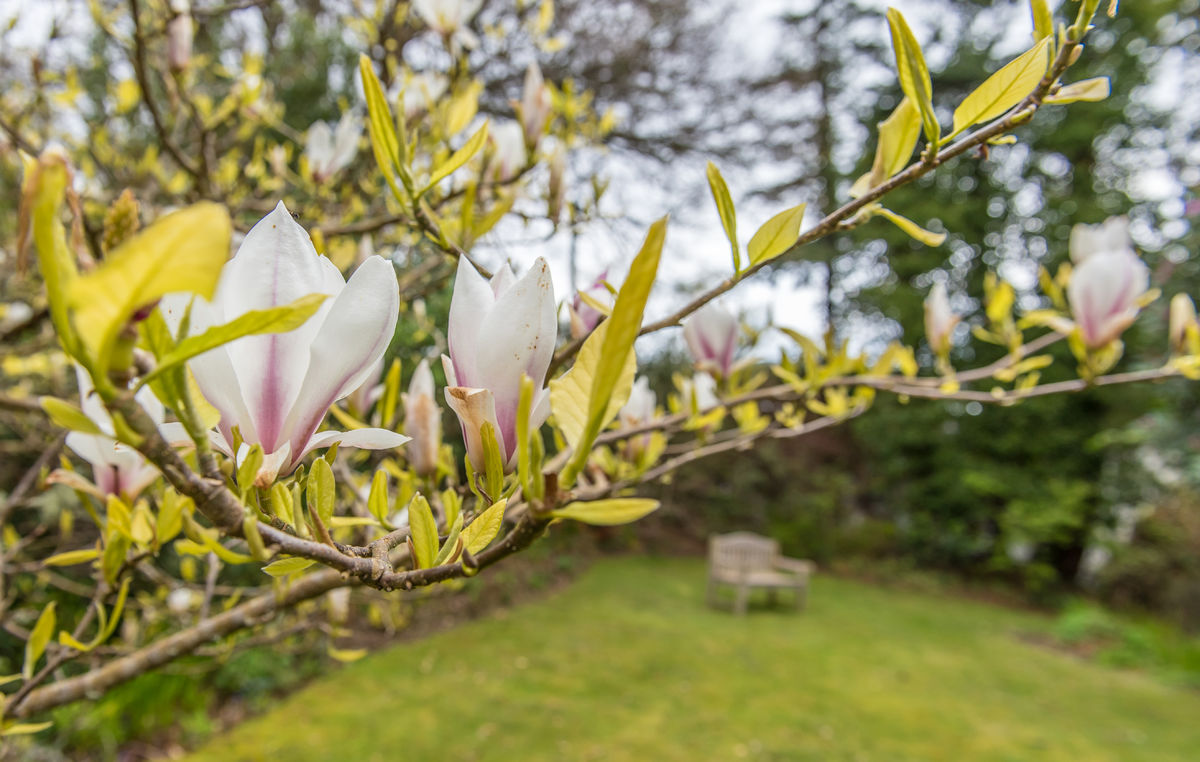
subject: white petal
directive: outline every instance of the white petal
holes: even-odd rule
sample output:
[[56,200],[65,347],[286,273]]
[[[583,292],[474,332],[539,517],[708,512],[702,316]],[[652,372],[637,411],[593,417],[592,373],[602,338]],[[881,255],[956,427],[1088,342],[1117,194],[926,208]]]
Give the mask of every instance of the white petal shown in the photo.
[[344,432],[340,431],[327,431],[318,433],[311,438],[305,447],[306,452],[331,446],[336,442],[343,447],[377,450],[398,448],[411,440],[408,437],[392,431],[380,428],[363,428]]
[[111,466],[112,462],[111,456],[116,442],[106,437],[78,432],[69,432],[65,440],[65,445],[82,458],[94,466],[100,465]]
[[78,389],[80,397],[81,409],[85,416],[98,426],[101,430],[110,435],[114,433],[111,419],[99,396],[94,393],[94,388],[89,373],[81,366],[76,363],[75,368]]
[[432,397],[435,389],[433,374],[426,359],[422,359],[415,370],[408,389],[409,396],[425,396]]
[[492,308],[496,300],[490,285],[465,258],[460,258],[457,268],[455,283],[449,314],[448,349],[459,384],[470,386],[482,385],[476,380],[477,339],[482,326],[488,320]]
[[327,174],[334,151],[334,139],[330,126],[322,121],[317,121],[309,128],[306,138],[305,154],[308,160],[310,168],[315,174]]
[[365,381],[373,366],[386,350],[394,334],[399,308],[399,294],[393,266],[381,257],[376,256],[367,260],[356,272],[332,306],[323,326],[311,343],[311,360],[307,364],[307,372],[286,423],[285,431],[295,453],[304,447],[333,403],[345,396]]
[[[500,439],[493,396],[489,390],[464,387],[446,387],[445,392],[445,399],[459,419],[469,459],[476,472],[483,473],[487,466],[482,441],[481,430],[484,423],[490,423],[497,433],[497,439]],[[508,461],[508,452],[501,452],[502,461]],[[501,449],[504,444],[500,442]]]

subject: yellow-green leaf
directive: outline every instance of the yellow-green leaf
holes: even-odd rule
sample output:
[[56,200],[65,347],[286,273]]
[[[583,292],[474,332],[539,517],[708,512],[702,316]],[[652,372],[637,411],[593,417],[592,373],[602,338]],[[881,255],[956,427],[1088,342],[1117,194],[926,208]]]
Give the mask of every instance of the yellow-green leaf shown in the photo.
[[1047,2],[1047,0],[1030,0],[1031,9],[1033,24],[1033,35],[1035,41],[1040,40],[1053,35],[1054,31],[1053,17]]
[[137,310],[153,303],[169,292],[189,292],[211,299],[230,249],[231,225],[227,211],[218,204],[202,202],[163,217],[122,244],[97,268],[73,281],[67,291],[73,325],[98,370],[103,372],[118,333]]
[[323,458],[319,458],[314,461],[308,477],[307,488],[307,507],[311,512],[315,512],[327,526],[334,513],[335,493],[335,480],[329,463]]
[[[589,398],[608,323],[600,322],[584,342],[571,369],[560,377],[550,381],[550,400],[556,423],[571,447],[578,446],[587,424]],[[600,430],[606,427],[617,415],[631,393],[637,366],[635,353],[631,350],[627,354],[622,373],[613,389],[609,405],[601,424]]]
[[356,661],[367,655],[368,650],[364,648],[356,649],[339,649],[330,645],[327,649],[329,656],[340,662],[347,663]]
[[437,555],[438,549],[438,528],[427,500],[423,495],[417,494],[413,499],[409,507],[410,538],[415,556],[413,560],[414,568],[429,568]]
[[936,233],[925,229],[914,222],[890,210],[881,207],[877,210],[878,214],[885,217],[912,238],[928,246],[939,246],[946,240],[946,233]]
[[772,217],[759,228],[748,243],[748,254],[751,267],[775,258],[787,251],[798,239],[806,204],[800,204],[777,214]]
[[298,557],[287,557],[273,562],[263,567],[262,571],[274,577],[284,577],[302,571],[312,565],[314,561],[310,559]]
[[467,163],[471,158],[479,152],[486,142],[488,131],[488,122],[484,123],[466,143],[452,154],[448,159],[432,171],[431,175],[425,187],[419,195],[422,195],[439,182]]
[[37,723],[17,723],[3,726],[0,730],[0,736],[8,737],[9,736],[26,735],[36,733],[51,727],[53,723],[49,721]]
[[369,512],[380,522],[386,522],[389,509],[387,475],[384,470],[380,469],[374,474],[367,502]]
[[66,241],[65,232],[59,218],[69,180],[67,161],[62,152],[47,150],[36,160],[25,158],[19,215],[18,245],[23,246],[31,226],[42,276],[46,288],[52,321],[57,335],[69,354],[79,357],[78,340],[68,320],[68,290],[78,275],[74,257]]
[[1044,103],[1062,105],[1081,101],[1094,102],[1103,100],[1109,97],[1111,89],[1109,79],[1105,77],[1096,77],[1066,85],[1052,95],[1045,98]]
[[878,143],[871,171],[859,178],[851,189],[850,194],[852,198],[859,198],[872,188],[884,182],[898,172],[905,168],[915,148],[921,129],[921,115],[911,99],[906,96],[900,102],[889,117],[878,124]]
[[60,553],[44,559],[43,564],[47,566],[68,566],[83,563],[97,559],[101,552],[96,548],[88,548]]
[[606,526],[625,524],[641,519],[659,507],[659,501],[651,499],[637,498],[618,498],[586,502],[572,502],[562,508],[552,511],[551,515],[557,518],[569,519],[593,525]]
[[954,112],[954,134],[958,134],[975,124],[993,119],[1002,115],[1018,104],[1036,88],[1045,74],[1050,62],[1050,47],[1052,38],[1047,36],[1023,54],[1007,64],[991,76],[978,88],[967,96]]
[[735,274],[741,271],[740,251],[736,233],[736,210],[726,183],[716,165],[710,161],[707,165],[706,172],[708,181],[725,234],[731,246],[731,251]]
[[405,199],[396,183],[398,171],[404,172],[401,152],[402,146],[397,134],[393,117],[381,84],[368,57],[364,53],[360,57],[360,70],[368,112],[368,130],[373,151],[379,166],[395,197],[403,203]]
[[460,536],[463,540],[465,548],[473,554],[477,554],[487,547],[497,535],[503,523],[503,519],[507,501],[501,499],[479,515],[475,517],[471,523],[461,530]]
[[323,294],[308,294],[286,305],[266,309],[249,311],[226,323],[209,328],[199,335],[186,338],[158,359],[155,369],[141,380],[140,385],[144,385],[168,370],[212,349],[249,335],[284,333],[298,328],[310,319],[329,295]]
[[903,91],[908,98],[912,100],[919,110],[927,141],[931,146],[937,146],[940,139],[940,127],[933,107],[931,78],[920,46],[903,16],[898,10],[889,7],[887,14],[897,66],[898,76]]
[[55,602],[51,601],[41,613],[28,638],[25,650],[25,659],[21,675],[28,681],[33,675],[36,664],[42,655],[53,634],[56,622]]
[[98,425],[85,415],[81,409],[65,401],[52,397],[46,396],[39,399],[39,404],[55,425],[70,431],[76,431],[93,435],[110,436],[100,429]]

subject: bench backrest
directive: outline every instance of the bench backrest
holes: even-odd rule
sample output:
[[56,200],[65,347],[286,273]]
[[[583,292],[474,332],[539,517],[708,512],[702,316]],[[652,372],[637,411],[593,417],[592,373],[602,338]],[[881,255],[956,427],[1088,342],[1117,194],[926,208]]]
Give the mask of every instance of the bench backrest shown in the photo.
[[779,545],[775,540],[748,532],[737,532],[729,534],[712,536],[709,541],[709,560],[713,570],[726,570],[744,572],[770,569],[779,555]]

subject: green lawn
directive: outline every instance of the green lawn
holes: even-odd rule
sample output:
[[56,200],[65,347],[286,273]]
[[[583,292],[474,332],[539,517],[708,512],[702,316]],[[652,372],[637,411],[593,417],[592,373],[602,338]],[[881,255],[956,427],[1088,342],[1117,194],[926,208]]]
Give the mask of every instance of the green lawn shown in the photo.
[[818,575],[806,614],[758,610],[741,619],[703,607],[704,569],[700,561],[634,558],[599,562],[568,588],[536,603],[367,657],[290,696],[273,711],[204,746],[191,760],[332,761],[619,760],[846,760],[978,762],[1196,760],[1200,751],[1200,694],[1166,685],[1150,676],[1098,666],[1024,641],[1018,635],[1049,628],[1049,621],[1034,615],[955,599],[900,592]]

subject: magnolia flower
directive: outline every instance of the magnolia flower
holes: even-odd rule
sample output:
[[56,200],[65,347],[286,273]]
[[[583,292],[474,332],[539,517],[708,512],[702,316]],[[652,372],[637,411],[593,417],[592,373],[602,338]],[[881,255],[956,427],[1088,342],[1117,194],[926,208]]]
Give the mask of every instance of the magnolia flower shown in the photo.
[[701,372],[694,374],[691,379],[684,379],[681,384],[681,392],[685,409],[693,409],[698,413],[718,406],[720,402],[716,393],[716,381],[710,374]]
[[413,0],[412,9],[432,28],[448,39],[456,54],[460,48],[472,49],[479,43],[478,39],[466,26],[481,8],[483,0]]
[[170,4],[171,10],[175,14],[167,24],[167,60],[169,69],[174,72],[180,72],[186,69],[191,57],[194,30],[189,0],[172,0]]
[[402,395],[405,413],[404,430],[412,442],[406,451],[411,465],[419,475],[431,475],[436,473],[441,442],[441,412],[434,398],[434,379],[427,361],[422,359],[414,372],[407,394]]
[[491,166],[494,179],[498,182],[505,182],[513,178],[526,164],[527,156],[523,129],[517,122],[503,121],[489,131],[488,139],[492,149]]
[[[157,478],[159,471],[145,461],[141,454],[132,447],[115,441],[112,420],[99,397],[95,395],[90,377],[86,371],[77,365],[76,371],[82,411],[102,431],[103,435],[73,431],[68,434],[65,441],[67,446],[92,466],[94,484],[102,495],[116,495],[131,501]],[[147,386],[136,392],[135,398],[155,423],[161,426],[164,418],[164,406]]]
[[406,118],[413,119],[423,112],[429,111],[439,98],[446,93],[449,83],[447,77],[437,72],[423,72],[415,74],[411,74],[407,77],[402,90],[403,108]]
[[465,258],[460,258],[450,310],[448,336],[449,357],[442,357],[448,384],[444,398],[458,416],[472,467],[480,473],[486,468],[480,427],[489,422],[494,428],[506,471],[516,464],[516,423],[522,375],[531,377],[535,391],[530,410],[529,431],[536,431],[549,416],[549,393],[543,386],[554,349],[557,325],[554,294],[548,266],[543,258],[538,258],[529,272],[519,279],[504,265],[488,283]]
[[[575,339],[588,335],[606,315],[587,302],[581,294],[577,293],[572,303],[568,307],[571,337]],[[611,309],[614,302],[614,297],[605,284],[607,277],[607,270],[599,275],[593,284],[582,292],[593,301],[604,305]]]
[[940,281],[935,283],[924,303],[924,314],[926,337],[933,352],[940,357],[949,351],[952,331],[959,321],[960,317],[952,311],[944,283]]
[[524,134],[525,143],[528,148],[535,149],[550,119],[552,112],[551,93],[545,82],[537,62],[532,62],[527,69],[524,81],[522,99],[518,109]]
[[1128,228],[1128,220],[1124,217],[1112,217],[1098,225],[1076,224],[1072,228],[1069,240],[1069,252],[1072,262],[1078,265],[1094,254],[1106,252],[1110,253],[1132,251],[1133,247]]
[[[384,450],[402,445],[408,438],[377,428],[315,433],[331,406],[367,381],[390,342],[398,316],[399,296],[393,266],[376,255],[359,267],[348,283],[328,259],[317,254],[306,231],[294,220],[282,202],[251,229],[235,256],[225,266],[212,304],[197,298],[192,308],[191,329],[194,334],[250,311],[282,306],[312,292],[330,295],[310,320],[289,333],[247,336],[195,358],[190,364],[203,396],[222,413],[214,445],[231,456],[236,426],[247,445],[260,444],[266,457],[256,483],[269,484],[279,472],[289,473],[310,451],[340,442],[342,446]],[[178,323],[184,305],[178,301],[165,307],[168,319]]]
[[715,373],[726,378],[731,373],[739,332],[739,324],[735,316],[715,303],[711,302],[698,310],[683,322],[685,340],[698,369]]
[[333,129],[327,122],[318,121],[308,129],[305,152],[314,180],[319,183],[326,181],[342,169],[350,164],[357,152],[362,129],[361,121],[352,112],[346,111]]
[[[1078,259],[1074,247],[1071,254],[1077,261],[1082,260],[1072,272],[1067,289],[1071,310],[1085,345],[1092,350],[1104,346],[1117,338],[1136,318],[1139,308],[1138,301],[1149,285],[1149,270],[1131,248],[1103,248],[1093,251],[1080,250]],[[1087,233],[1084,238],[1099,245],[1108,246],[1115,243],[1111,219],[1102,238]],[[1072,244],[1078,240],[1073,230]]]

